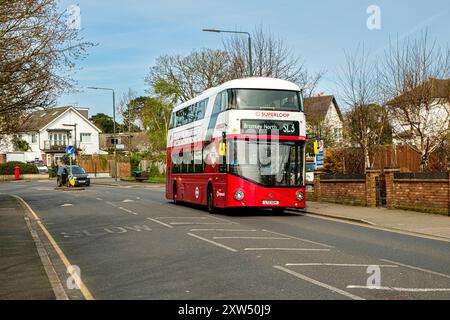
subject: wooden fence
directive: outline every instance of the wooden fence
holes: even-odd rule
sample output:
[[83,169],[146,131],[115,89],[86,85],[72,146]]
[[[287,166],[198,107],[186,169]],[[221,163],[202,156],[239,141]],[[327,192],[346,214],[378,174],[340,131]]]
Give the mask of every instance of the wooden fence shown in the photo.
[[[103,174],[107,173],[114,177],[114,158],[110,157],[104,157],[94,156],[90,157],[84,156],[77,160],[78,165],[84,168],[88,173],[94,174]],[[127,177],[131,176],[131,166],[129,160],[125,159],[118,159],[118,177]]]
[[[373,167],[381,169],[388,167],[399,167],[402,172],[420,172],[421,155],[411,147],[407,145],[400,145],[396,146],[390,145],[385,146],[378,146],[371,150],[371,159],[373,159]],[[325,156],[333,154],[336,159],[342,164],[342,173],[349,173],[360,174],[364,172],[364,158],[360,149],[358,148],[336,148],[332,149],[326,149]],[[441,151],[430,154],[429,171],[445,171],[447,164],[446,153]]]

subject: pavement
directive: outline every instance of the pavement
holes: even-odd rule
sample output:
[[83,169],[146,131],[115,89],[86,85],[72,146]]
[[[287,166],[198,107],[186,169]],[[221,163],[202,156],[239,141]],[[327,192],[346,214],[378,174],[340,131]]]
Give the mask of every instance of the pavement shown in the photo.
[[[297,212],[287,212],[281,215],[268,210],[234,210],[211,215],[202,206],[176,205],[165,199],[163,187],[144,188],[130,187],[126,184],[110,185],[92,184],[90,188],[75,193],[55,190],[54,182],[21,182],[0,184],[0,193],[14,195],[21,198],[43,232],[37,232],[58,277],[69,299],[101,299],[180,300],[214,299],[285,300],[410,299],[450,299],[450,260],[449,241],[391,230],[367,224]],[[16,219],[2,221],[0,228],[2,233],[18,234],[14,241],[0,240],[0,266],[4,265],[4,259],[9,266],[34,264],[36,281],[45,282],[24,225],[17,217],[23,217],[23,212],[14,214]],[[11,285],[3,286],[3,277],[0,286],[1,299],[50,296],[48,286],[41,284],[34,289],[44,288],[43,292],[19,292]],[[0,207],[19,212],[18,203],[1,201]],[[15,281],[20,281],[26,272],[7,274]],[[68,267],[77,270],[76,276],[67,273]],[[68,285],[74,279],[79,281],[78,286]],[[21,259],[33,261],[26,264]],[[315,206],[311,202],[309,211]]]
[[36,244],[30,232],[27,214],[24,209],[14,197],[0,194],[0,266],[0,300],[10,299],[31,300],[54,300],[55,296],[52,288],[37,250]]
[[450,217],[441,215],[394,209],[378,208],[374,208],[355,206],[342,205],[323,202],[314,202],[310,201],[307,205],[306,213],[319,215],[334,218],[363,223],[388,229],[414,233],[425,236],[438,237],[450,240]]

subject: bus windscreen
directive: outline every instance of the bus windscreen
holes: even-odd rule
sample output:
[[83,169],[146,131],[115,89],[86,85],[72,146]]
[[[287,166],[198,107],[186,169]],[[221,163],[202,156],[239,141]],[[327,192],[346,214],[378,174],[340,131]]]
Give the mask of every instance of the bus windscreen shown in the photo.
[[300,92],[294,91],[276,90],[254,89],[236,89],[234,92],[237,109],[250,110],[268,110],[291,111],[302,111],[302,102]]

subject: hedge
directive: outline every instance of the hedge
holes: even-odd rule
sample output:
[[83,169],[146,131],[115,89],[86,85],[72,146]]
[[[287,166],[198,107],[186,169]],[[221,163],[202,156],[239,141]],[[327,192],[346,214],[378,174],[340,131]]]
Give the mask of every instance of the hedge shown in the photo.
[[38,174],[39,172],[38,168],[34,165],[20,162],[9,162],[4,164],[0,164],[0,175],[13,175],[15,170],[15,166],[19,166],[20,170],[20,174]]

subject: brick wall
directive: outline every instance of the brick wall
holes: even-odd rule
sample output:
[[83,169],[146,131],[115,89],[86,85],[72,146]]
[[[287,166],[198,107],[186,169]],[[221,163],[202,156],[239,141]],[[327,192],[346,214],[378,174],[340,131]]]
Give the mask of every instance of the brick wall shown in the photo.
[[387,179],[386,184],[392,184],[389,188],[393,195],[388,199],[389,207],[394,208],[403,208],[414,209],[420,211],[430,211],[435,212],[448,213],[450,197],[449,186],[449,173],[404,173],[394,172],[387,175]]
[[386,207],[392,208],[410,209],[420,211],[446,214],[450,215],[450,166],[449,171],[440,173],[400,173],[398,168],[384,168],[384,176],[380,176],[380,170],[367,170],[366,175],[328,175],[316,171],[314,181],[314,194],[315,200],[348,204],[352,204],[375,207],[381,202],[376,200],[380,190],[376,190],[383,184],[377,184],[377,179],[385,179]]
[[318,200],[341,203],[345,203],[362,205],[366,205],[366,200],[367,196],[366,191],[366,179],[364,175],[329,175],[325,174],[320,176],[319,175],[320,187],[320,194]]

